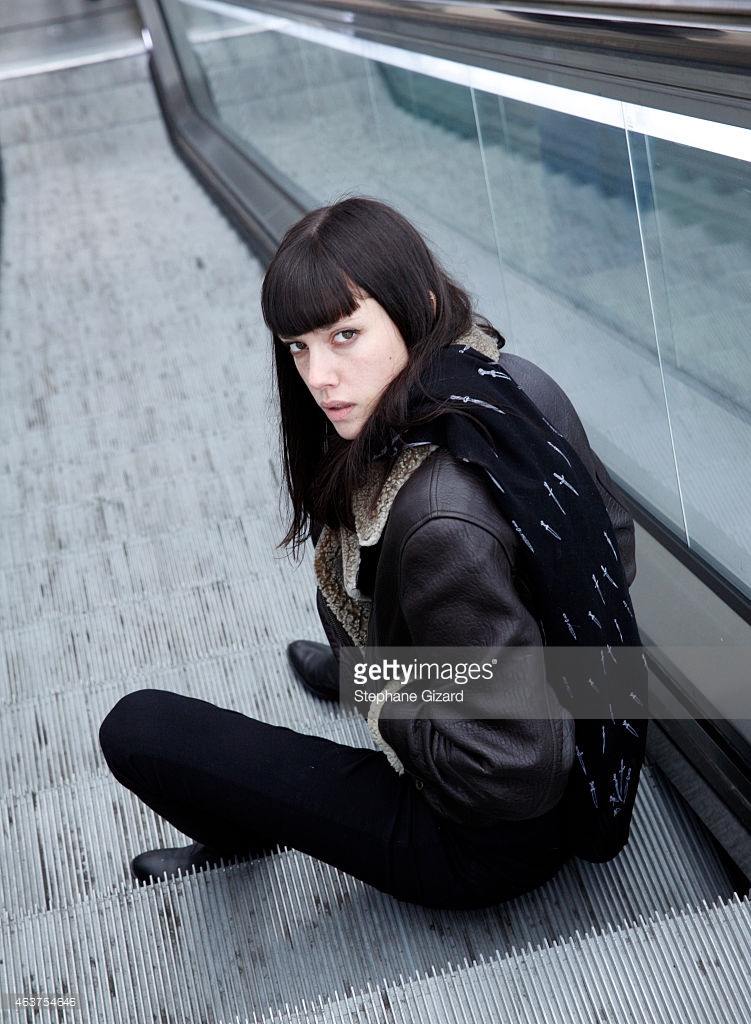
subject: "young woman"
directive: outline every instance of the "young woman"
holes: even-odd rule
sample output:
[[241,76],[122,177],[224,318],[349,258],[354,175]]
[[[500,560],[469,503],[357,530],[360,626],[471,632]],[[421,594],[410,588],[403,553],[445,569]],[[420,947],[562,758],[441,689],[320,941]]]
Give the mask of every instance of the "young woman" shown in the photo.
[[548,376],[524,359],[499,353],[504,341],[489,324],[473,317],[469,298],[442,270],[415,229],[396,210],[373,200],[351,198],[308,214],[287,233],[266,274],[261,301],[272,334],[280,405],[283,463],[292,511],[285,543],[295,548],[313,538],[320,613],[331,647],[301,641],[290,646],[290,661],[301,680],[321,697],[337,696],[340,653],[370,650],[477,649],[479,661],[494,665],[491,682],[476,690],[471,714],[438,708],[452,681],[400,703],[403,682],[392,678],[363,704],[376,750],[356,749],[270,725],[176,694],[149,690],[128,695],[115,707],[101,727],[102,748],[115,776],[196,843],[183,849],[152,851],[134,859],[134,876],[143,880],[259,851],[279,843],[305,851],[399,898],[433,906],[477,907],[503,900],[543,883],[573,854],[603,861],[625,844],[644,747],[644,673],[628,589],[634,574],[633,525],[567,398]]

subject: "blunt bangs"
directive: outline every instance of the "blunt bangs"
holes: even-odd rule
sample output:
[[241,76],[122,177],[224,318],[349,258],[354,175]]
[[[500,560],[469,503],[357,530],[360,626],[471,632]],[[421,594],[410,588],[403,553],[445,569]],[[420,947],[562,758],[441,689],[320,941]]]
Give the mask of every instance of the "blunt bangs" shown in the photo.
[[276,337],[295,337],[332,324],[354,312],[359,303],[361,292],[316,238],[304,238],[300,244],[277,254],[264,282],[262,297],[262,307],[265,321]]
[[364,296],[371,296],[382,306],[396,325],[409,349],[432,330],[435,322],[435,308],[442,310],[445,277],[417,230],[397,211],[376,200],[353,197],[311,212],[289,230],[268,267],[262,291],[262,307],[265,320],[275,337],[294,337],[328,326],[353,313]]

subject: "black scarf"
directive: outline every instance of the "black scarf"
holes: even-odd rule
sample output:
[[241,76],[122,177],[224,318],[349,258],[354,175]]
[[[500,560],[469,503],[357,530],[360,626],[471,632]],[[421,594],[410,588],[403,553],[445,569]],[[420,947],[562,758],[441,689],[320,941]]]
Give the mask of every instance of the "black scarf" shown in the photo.
[[428,413],[433,418],[406,431],[392,442],[394,454],[405,446],[430,443],[449,451],[455,458],[480,466],[491,480],[500,511],[518,534],[523,560],[522,572],[534,597],[534,612],[545,645],[548,682],[576,722],[576,754],[566,794],[566,841],[569,852],[594,862],[612,858],[626,844],[646,740],[647,673],[636,622],[610,519],[592,477],[570,444],[548,421],[502,367],[466,345],[445,348],[431,366],[430,375],[411,399],[412,421]]

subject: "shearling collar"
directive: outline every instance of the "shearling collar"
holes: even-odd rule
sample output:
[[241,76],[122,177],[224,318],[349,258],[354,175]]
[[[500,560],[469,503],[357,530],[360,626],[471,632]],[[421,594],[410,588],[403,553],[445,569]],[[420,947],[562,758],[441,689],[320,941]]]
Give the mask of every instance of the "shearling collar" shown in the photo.
[[360,564],[360,548],[376,545],[383,534],[393,502],[401,488],[435,448],[432,444],[401,450],[373,503],[381,478],[375,466],[371,467],[366,483],[357,491],[353,499],[353,511],[356,529],[352,531],[341,527],[336,531],[324,526],[315,548],[314,565],[318,585],[327,604],[353,641],[360,646],[365,646],[372,602],[358,590],[357,581]]
[[500,353],[498,344],[494,338],[489,335],[477,325],[473,324],[469,331],[453,344],[471,347],[494,362],[498,360]]

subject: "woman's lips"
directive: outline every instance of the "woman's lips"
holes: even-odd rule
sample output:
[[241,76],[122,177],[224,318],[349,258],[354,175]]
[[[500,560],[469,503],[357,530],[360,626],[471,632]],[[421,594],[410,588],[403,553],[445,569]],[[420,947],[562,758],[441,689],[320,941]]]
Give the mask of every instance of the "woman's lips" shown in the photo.
[[323,408],[328,418],[334,422],[344,419],[354,407],[354,405],[350,403],[333,403],[330,405],[324,405]]

